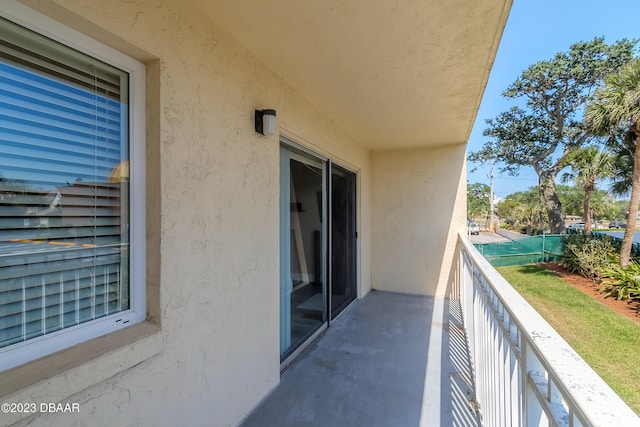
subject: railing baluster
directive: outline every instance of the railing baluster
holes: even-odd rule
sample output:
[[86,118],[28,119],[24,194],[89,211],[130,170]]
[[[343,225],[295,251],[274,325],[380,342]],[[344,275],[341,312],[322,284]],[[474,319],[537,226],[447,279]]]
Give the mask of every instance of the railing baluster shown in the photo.
[[578,427],[587,426],[640,426],[640,419],[506,281],[501,277],[466,239],[460,236],[459,288],[463,319],[469,342],[476,387],[476,400],[484,426],[574,426]]

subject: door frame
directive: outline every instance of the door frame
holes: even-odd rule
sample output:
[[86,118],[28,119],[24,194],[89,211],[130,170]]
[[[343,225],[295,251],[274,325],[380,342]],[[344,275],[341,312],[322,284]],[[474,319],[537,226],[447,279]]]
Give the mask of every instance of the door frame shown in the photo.
[[[298,152],[306,154],[326,164],[325,190],[323,195],[325,215],[327,222],[323,227],[324,243],[324,256],[326,260],[324,267],[324,275],[326,279],[326,298],[325,302],[327,318],[321,326],[288,355],[285,359],[281,359],[281,373],[285,371],[290,365],[308,346],[312,342],[353,305],[358,299],[360,295],[359,278],[359,261],[360,257],[358,232],[360,223],[359,218],[358,200],[359,190],[359,172],[339,162],[297,143],[286,136],[280,135],[279,139],[280,179],[288,182],[289,176],[284,177],[284,171],[290,173],[289,167],[283,167],[284,157],[282,147],[293,153]],[[355,181],[354,206],[354,215],[356,235],[354,244],[355,294],[354,300],[341,310],[337,317],[332,320],[331,299],[332,284],[331,273],[331,247],[332,239],[331,235],[332,217],[331,207],[332,185],[331,181],[332,175],[332,168],[335,165],[346,171],[354,174]],[[283,234],[282,230],[290,228],[289,206],[284,206],[282,195],[280,201],[280,224],[281,230],[279,234],[280,244],[280,278],[279,282],[280,292],[280,301],[282,301],[282,290],[284,275],[289,275],[291,267],[290,260],[283,251]],[[282,307],[280,307],[279,313],[280,322],[279,329],[282,334]],[[291,309],[289,305],[289,317]],[[287,183],[285,187],[289,188]]]

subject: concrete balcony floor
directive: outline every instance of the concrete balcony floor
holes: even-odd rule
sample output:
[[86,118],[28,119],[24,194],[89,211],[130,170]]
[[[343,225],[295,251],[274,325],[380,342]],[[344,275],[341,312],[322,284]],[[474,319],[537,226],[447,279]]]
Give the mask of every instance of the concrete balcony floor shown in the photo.
[[477,426],[481,425],[475,409],[471,370],[459,302],[454,300],[372,291],[340,317],[282,377],[280,383],[242,423],[242,427],[263,426],[341,426],[392,427]]

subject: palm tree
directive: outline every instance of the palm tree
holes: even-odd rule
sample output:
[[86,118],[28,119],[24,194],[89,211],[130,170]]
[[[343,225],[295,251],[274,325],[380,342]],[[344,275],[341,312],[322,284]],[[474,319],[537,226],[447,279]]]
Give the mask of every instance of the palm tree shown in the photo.
[[614,171],[615,178],[611,184],[610,189],[613,194],[619,196],[628,197],[631,191],[632,186],[633,168],[635,153],[635,143],[636,135],[628,130],[624,130],[617,135],[611,135],[607,144],[614,154]]
[[622,243],[620,265],[625,268],[629,263],[636,223],[638,209],[640,202],[640,150],[638,146],[640,142],[640,59],[634,59],[619,72],[607,78],[605,87],[599,89],[595,92],[593,100],[587,107],[585,115],[585,123],[593,130],[601,134],[613,135],[622,130],[626,129],[635,135],[635,144],[631,196],[627,224]]
[[590,146],[584,148],[578,149],[567,156],[567,163],[571,168],[571,172],[565,173],[562,177],[563,181],[573,180],[576,186],[584,190],[583,215],[584,215],[585,231],[587,235],[591,233],[591,196],[595,188],[596,183],[599,179],[612,177],[614,172],[613,155],[608,151],[601,151],[596,147]]

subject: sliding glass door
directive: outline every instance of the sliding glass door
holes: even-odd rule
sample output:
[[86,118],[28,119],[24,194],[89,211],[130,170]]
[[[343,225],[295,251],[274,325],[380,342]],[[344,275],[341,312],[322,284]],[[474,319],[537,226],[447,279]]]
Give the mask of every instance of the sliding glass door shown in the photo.
[[356,297],[356,174],[333,164],[327,160],[288,145],[282,145],[280,155],[281,168],[280,181],[281,192],[280,203],[280,360],[284,360],[353,301]]
[[336,165],[331,162],[331,212],[330,225],[331,229],[330,282],[330,314],[332,320],[356,298],[357,266],[356,239],[356,174]]
[[326,162],[302,152],[297,152],[282,146],[281,153],[281,245],[280,328],[281,342],[280,349],[281,357],[285,358],[327,321],[326,248],[327,235],[326,224]]

